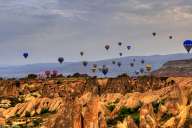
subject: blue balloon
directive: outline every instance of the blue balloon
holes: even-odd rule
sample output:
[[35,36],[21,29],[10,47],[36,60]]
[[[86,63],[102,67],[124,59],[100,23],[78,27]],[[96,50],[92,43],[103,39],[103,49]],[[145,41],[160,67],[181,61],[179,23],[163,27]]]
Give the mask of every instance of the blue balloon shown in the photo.
[[64,58],[63,57],[59,57],[58,60],[59,63],[62,64],[64,60]]
[[28,53],[23,53],[24,58],[26,59],[28,57]]
[[102,73],[105,75],[107,75],[107,74],[109,70],[107,67],[103,67],[102,69]]
[[189,53],[192,47],[192,40],[185,40],[183,43],[183,45],[187,51]]
[[131,46],[127,46],[127,49],[130,50],[131,48]]

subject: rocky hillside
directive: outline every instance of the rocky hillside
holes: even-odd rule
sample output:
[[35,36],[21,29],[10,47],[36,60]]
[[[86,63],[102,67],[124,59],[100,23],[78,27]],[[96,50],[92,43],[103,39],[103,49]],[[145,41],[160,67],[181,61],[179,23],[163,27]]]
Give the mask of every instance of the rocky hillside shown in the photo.
[[192,120],[192,77],[187,77],[183,78],[177,77],[172,78],[164,77],[159,78],[142,76],[144,77],[133,78],[125,75],[122,75],[116,78],[102,78],[80,77],[69,77],[67,78],[63,77],[43,79],[26,79],[28,78],[17,80],[0,80],[0,127],[27,128],[131,128],[146,128],[144,127],[153,128],[159,127],[166,128],[185,128],[190,127]]
[[181,60],[169,61],[163,65],[160,69],[153,72],[153,75],[158,76],[165,76],[163,77],[167,76],[165,77],[172,76],[192,76],[192,59],[188,59],[190,60]]

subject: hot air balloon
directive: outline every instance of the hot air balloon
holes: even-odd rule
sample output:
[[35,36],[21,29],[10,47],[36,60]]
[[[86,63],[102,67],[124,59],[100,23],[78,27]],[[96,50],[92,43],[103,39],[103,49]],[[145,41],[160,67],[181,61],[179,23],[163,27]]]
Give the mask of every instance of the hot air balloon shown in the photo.
[[152,65],[150,64],[146,64],[146,69],[149,73],[151,71],[152,67]]
[[93,67],[96,68],[97,68],[97,64],[93,64]]
[[116,63],[116,61],[112,61],[112,64],[115,65]]
[[118,45],[121,46],[122,44],[122,42],[118,42]]
[[146,62],[143,60],[141,60],[141,64],[144,64]]
[[104,63],[104,65],[102,65],[102,68],[106,68],[107,67]]
[[187,51],[189,53],[192,47],[192,40],[185,40],[183,44],[183,45]]
[[133,67],[134,67],[134,63],[130,63],[130,66]]
[[102,69],[102,73],[105,75],[107,75],[109,69],[107,67],[103,67]]
[[110,46],[111,45],[105,45],[105,49],[108,50],[109,50]]
[[123,55],[120,51],[119,55],[122,56]]
[[88,64],[88,62],[86,61],[84,61],[82,62],[84,67],[86,67]]
[[157,35],[156,32],[153,32],[152,35],[155,36]]
[[135,74],[138,75],[139,75],[139,71],[135,71]]
[[84,54],[83,50],[82,52],[81,50],[80,55],[83,56]]
[[102,72],[102,68],[98,68],[98,71],[101,72]]
[[142,68],[140,68],[140,73],[143,74],[144,73],[144,69]]
[[91,69],[94,74],[96,72],[96,68],[93,68]]
[[121,67],[122,63],[121,65],[121,62],[119,62],[117,63],[118,67]]
[[24,58],[27,59],[28,55],[28,53],[23,53]]
[[131,46],[127,46],[127,49],[130,50],[131,48]]
[[59,63],[62,64],[64,60],[64,58],[63,57],[59,57],[58,60]]

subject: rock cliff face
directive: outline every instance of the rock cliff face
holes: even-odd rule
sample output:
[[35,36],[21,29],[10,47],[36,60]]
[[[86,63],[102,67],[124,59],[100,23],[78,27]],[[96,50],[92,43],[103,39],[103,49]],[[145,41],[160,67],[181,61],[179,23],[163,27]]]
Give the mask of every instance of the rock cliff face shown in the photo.
[[166,63],[158,70],[153,72],[152,74],[156,76],[161,76],[162,78],[162,76],[166,77],[173,76],[192,76],[192,59],[188,59],[190,60],[180,60],[170,61]]
[[112,93],[104,94],[100,97],[91,93],[87,93],[76,99],[72,104],[65,107],[64,106],[65,110],[58,115],[55,122],[57,122],[54,126],[50,127],[50,124],[48,128],[66,128],[64,127],[73,128],[105,128],[109,127],[126,128],[130,127],[135,128],[139,128],[148,127],[152,128],[159,127],[166,127],[174,128],[176,127],[181,128],[185,126],[189,127],[191,124],[187,124],[188,120],[192,118],[190,115],[191,107],[192,103],[190,97],[192,94],[192,78],[171,78],[177,83],[173,86],[166,87],[155,91],[151,91],[143,93],[129,93],[125,95],[118,93]]
[[18,90],[20,86],[14,81],[0,81],[0,96],[9,96],[7,97],[12,96],[18,96],[19,95],[19,91]]

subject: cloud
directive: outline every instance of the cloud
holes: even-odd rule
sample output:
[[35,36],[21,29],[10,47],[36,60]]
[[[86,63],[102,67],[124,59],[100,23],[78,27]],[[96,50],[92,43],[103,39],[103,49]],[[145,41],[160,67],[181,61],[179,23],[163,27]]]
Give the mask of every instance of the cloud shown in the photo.
[[[14,55],[17,51],[28,50],[34,53],[34,58],[39,58],[32,61],[38,62],[40,58],[43,62],[45,58],[49,60],[54,60],[56,56],[62,55],[66,56],[72,60],[79,59],[78,53],[81,49],[85,49],[89,54],[83,59],[102,59],[115,56],[119,49],[116,48],[116,42],[121,41],[127,42],[129,41],[139,49],[132,52],[128,55],[173,53],[183,50],[179,43],[185,38],[189,37],[190,33],[192,32],[189,27],[192,23],[192,0],[110,0],[0,0],[0,49],[1,59],[6,59],[3,55],[9,56],[14,63],[22,63],[20,59],[15,57]],[[103,45],[106,43],[111,43],[114,47],[115,52],[114,52],[109,55],[105,54],[103,50]],[[156,31],[160,34],[161,38],[155,41],[151,39],[151,32]],[[171,33],[178,37],[172,43],[168,43],[167,36]],[[150,45],[153,48],[145,48]],[[43,56],[48,56],[47,58]]]

